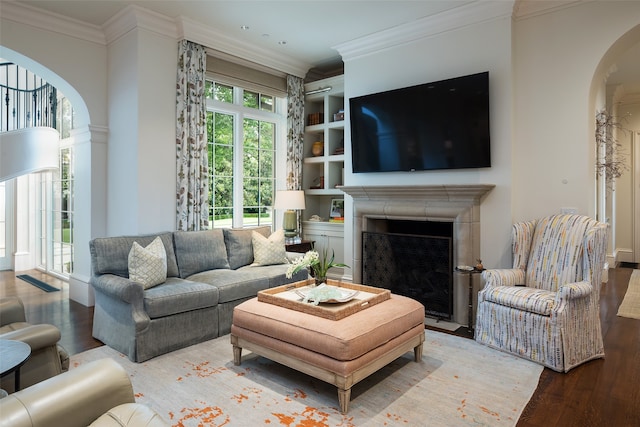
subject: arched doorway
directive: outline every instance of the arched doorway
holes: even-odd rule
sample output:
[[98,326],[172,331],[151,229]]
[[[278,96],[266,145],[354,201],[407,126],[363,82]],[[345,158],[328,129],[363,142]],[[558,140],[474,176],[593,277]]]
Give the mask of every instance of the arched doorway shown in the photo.
[[603,108],[614,115],[627,132],[617,132],[617,139],[629,168],[611,185],[607,185],[601,176],[596,183],[597,193],[597,210],[599,219],[611,223],[610,240],[610,252],[614,263],[640,263],[640,24],[619,38],[608,50],[601,60],[593,79],[591,97],[594,114]]
[[[61,145],[59,173],[52,179],[52,174],[27,175],[5,182],[1,194],[3,198],[0,204],[5,214],[3,218],[4,233],[2,269],[24,270],[34,268],[41,268],[62,278],[68,278],[73,268],[73,177],[73,147],[76,142],[73,129],[86,124],[89,118],[87,107],[73,87],[50,70],[38,63],[10,49],[1,47],[2,59],[15,65],[16,73],[22,72],[42,78],[65,95],[60,104],[60,117],[58,121],[64,124],[65,129],[59,128],[65,147]],[[76,122],[76,126],[71,125],[71,98],[75,99],[73,118]]]

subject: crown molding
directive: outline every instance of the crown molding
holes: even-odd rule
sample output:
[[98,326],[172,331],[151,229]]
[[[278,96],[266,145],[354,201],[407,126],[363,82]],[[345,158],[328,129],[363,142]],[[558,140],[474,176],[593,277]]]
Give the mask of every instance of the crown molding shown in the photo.
[[510,17],[513,11],[513,0],[508,1],[477,1],[434,15],[426,17],[383,31],[334,46],[333,49],[337,50],[345,61],[354,59],[392,47],[403,45],[421,39],[479,23],[505,17]]
[[0,2],[0,16],[3,20],[7,20],[44,30],[87,41],[103,45],[107,43],[101,27],[68,17],[14,1],[3,1]]
[[267,50],[251,44],[234,39],[206,25],[182,16],[176,19],[178,39],[186,39],[201,44],[206,47],[223,53],[235,57],[276,70],[304,78],[311,65],[307,63],[277,52],[272,50]]
[[514,6],[513,15],[515,20],[525,19],[553,12],[593,0],[545,0],[541,1],[527,0],[517,0]]
[[135,5],[129,5],[109,19],[103,26],[107,44],[111,43],[134,29],[142,29],[175,39],[177,39],[178,34],[176,21],[166,16]]

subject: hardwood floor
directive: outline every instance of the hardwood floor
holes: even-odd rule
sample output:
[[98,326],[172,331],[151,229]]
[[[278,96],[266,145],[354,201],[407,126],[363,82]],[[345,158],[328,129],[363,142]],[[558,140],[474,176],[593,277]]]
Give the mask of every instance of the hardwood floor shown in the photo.
[[[582,427],[599,426],[631,427],[640,425],[640,320],[618,317],[616,313],[625,293],[633,268],[618,268],[609,270],[609,282],[603,286],[601,294],[601,318],[606,357],[586,363],[565,374],[544,369],[537,389],[518,422],[519,427],[556,427],[578,426]],[[68,299],[68,288],[66,283],[37,271],[24,272],[61,289],[57,292],[47,293],[15,277],[14,271],[0,272],[0,297],[17,295],[22,298],[26,307],[28,321],[34,323],[50,323],[59,327],[62,334],[61,344],[72,354],[103,345],[100,341],[93,339],[91,335],[93,308],[84,306]]]
[[61,290],[56,292],[46,292],[16,277],[14,271],[0,271],[0,297],[17,296],[21,298],[25,306],[27,321],[31,323],[48,323],[57,326],[61,332],[60,344],[71,354],[76,354],[89,349],[103,345],[100,341],[96,340],[92,337],[93,307],[87,307],[68,298],[68,286],[66,282],[36,270],[22,271],[18,274],[28,274]]

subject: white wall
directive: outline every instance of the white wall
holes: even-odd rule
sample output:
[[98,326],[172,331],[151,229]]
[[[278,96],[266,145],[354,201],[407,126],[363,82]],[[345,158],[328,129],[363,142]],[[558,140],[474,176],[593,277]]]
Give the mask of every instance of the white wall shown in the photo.
[[175,39],[143,29],[136,28],[109,44],[109,71],[108,75],[110,128],[109,143],[108,234],[115,235],[149,233],[175,229],[175,173],[176,169],[175,150],[175,92],[177,61],[177,43]]
[[[511,46],[511,18],[505,17],[428,37],[351,60],[345,60],[345,98],[487,71],[490,77],[491,156],[492,168],[468,170],[352,174],[350,150],[346,150],[345,167],[345,186],[369,185],[495,184],[495,188],[486,196],[481,206],[482,228],[481,255],[486,266],[510,265],[510,236],[512,195],[511,180],[511,109],[512,105]],[[351,223],[345,222],[345,257],[347,264],[353,255]],[[352,215],[350,199],[347,195],[345,205],[347,217]],[[345,129],[345,135],[349,135],[350,129]]]
[[[603,75],[598,75],[602,58],[612,45],[627,31],[639,24],[640,2],[584,2],[579,5],[519,20],[514,23],[514,103],[515,120],[513,148],[514,192],[514,220],[521,220],[559,212],[562,207],[574,207],[579,213],[595,216],[595,149],[593,136],[598,86],[604,84]],[[595,91],[590,92],[593,84]]]
[[148,233],[175,230],[176,224],[176,89],[178,50],[178,44],[175,39],[141,30],[138,78],[139,109],[138,116],[138,128],[139,182],[138,232]]

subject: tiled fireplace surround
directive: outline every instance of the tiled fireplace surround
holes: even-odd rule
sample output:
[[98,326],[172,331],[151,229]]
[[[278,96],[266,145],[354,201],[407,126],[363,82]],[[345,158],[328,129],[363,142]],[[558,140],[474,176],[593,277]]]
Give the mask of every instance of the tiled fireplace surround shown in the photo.
[[[480,257],[480,205],[485,195],[496,186],[488,184],[479,184],[459,185],[398,186],[344,186],[340,189],[353,198],[353,261],[352,270],[354,283],[362,283],[362,231],[385,232],[385,220],[439,221],[453,222],[453,238],[454,244],[453,265],[475,265],[475,260]],[[468,275],[456,273],[454,279],[453,321],[462,325],[468,325]],[[474,275],[474,296],[480,285],[479,275]]]

